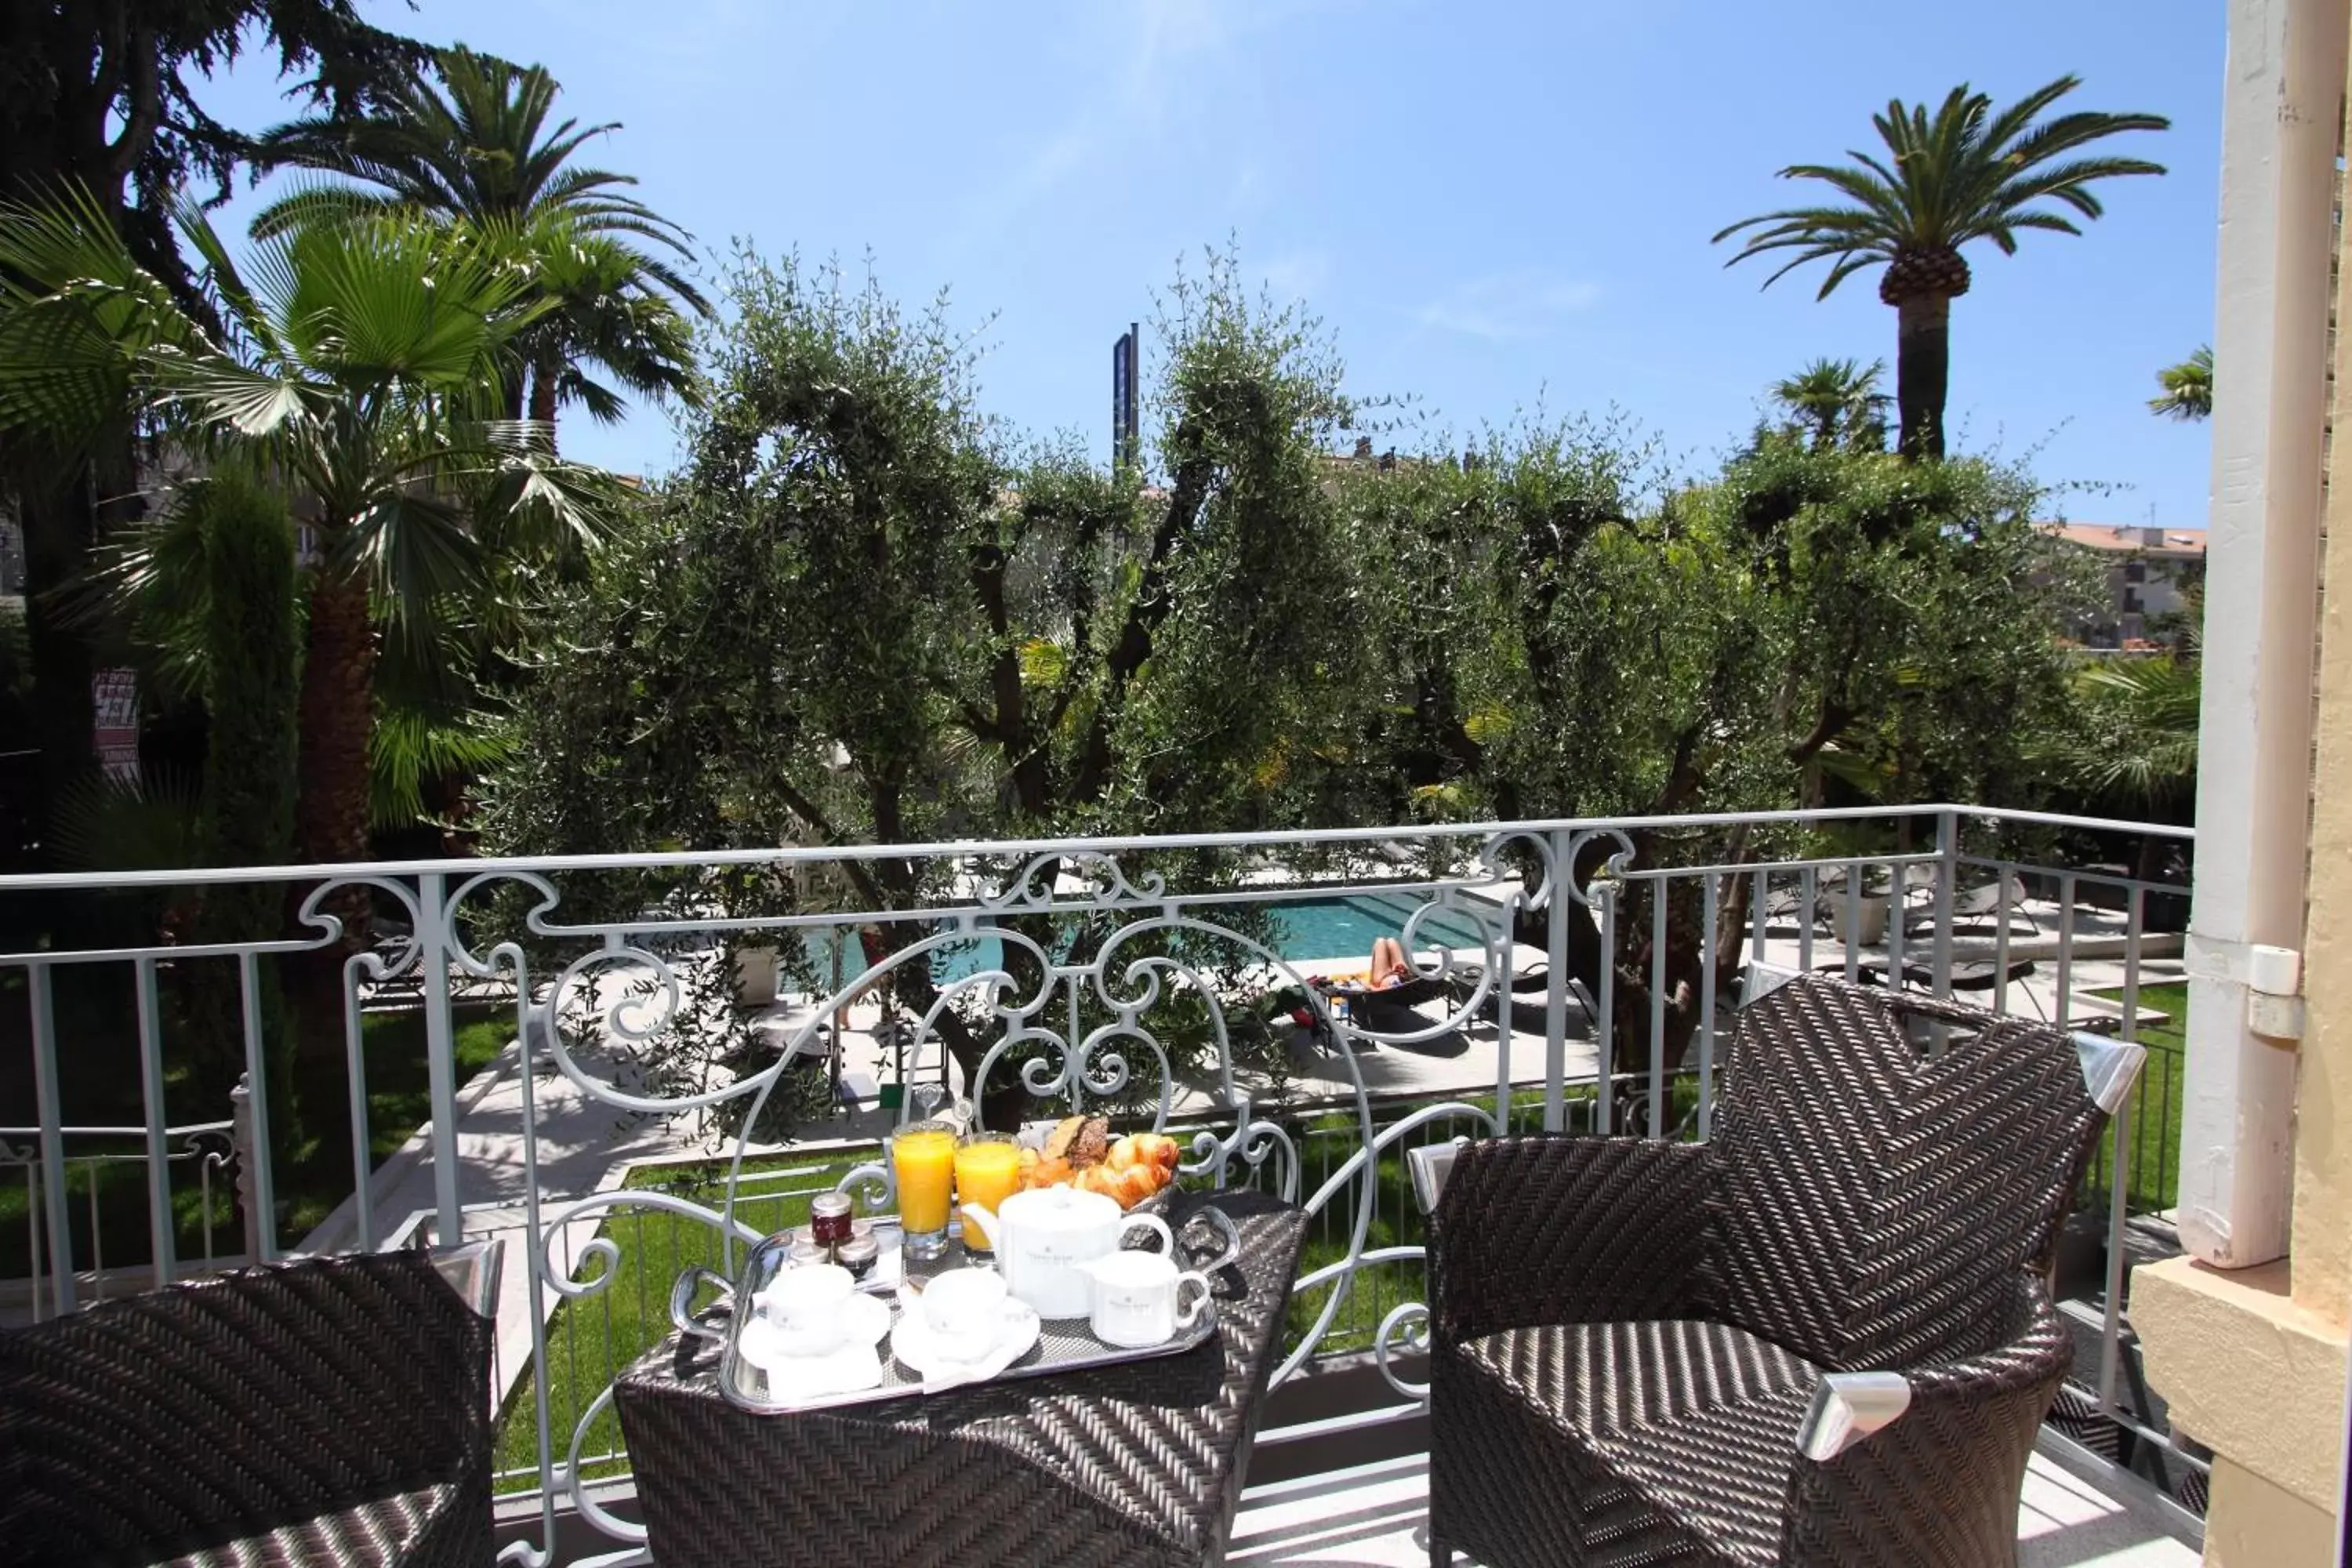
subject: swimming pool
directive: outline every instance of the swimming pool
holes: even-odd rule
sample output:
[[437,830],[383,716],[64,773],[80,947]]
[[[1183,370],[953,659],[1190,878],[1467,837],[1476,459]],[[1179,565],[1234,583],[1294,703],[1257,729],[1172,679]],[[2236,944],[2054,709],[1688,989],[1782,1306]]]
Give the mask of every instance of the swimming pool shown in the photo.
[[[1285,958],[1295,960],[1351,958],[1368,960],[1374,941],[1381,936],[1399,936],[1408,917],[1421,906],[1417,900],[1396,895],[1360,894],[1282,904],[1278,911],[1284,935],[1276,949]],[[1476,962],[1486,944],[1486,936],[1468,915],[1444,910],[1424,918],[1415,938],[1423,949],[1443,945],[1453,949],[1457,959]]]
[[[1402,895],[1367,893],[1286,901],[1274,906],[1279,931],[1273,945],[1281,956],[1290,961],[1367,961],[1377,937],[1399,935],[1419,901]],[[1442,910],[1425,918],[1416,937],[1423,950],[1441,945],[1452,948],[1458,962],[1478,963],[1486,939],[1468,914]],[[1001,943],[992,936],[937,950],[933,964],[935,977],[943,985],[1002,965]],[[808,939],[810,954],[824,969],[826,938],[813,932]],[[1219,910],[1214,906],[1193,912],[1214,922]],[[856,973],[854,943],[848,973]]]

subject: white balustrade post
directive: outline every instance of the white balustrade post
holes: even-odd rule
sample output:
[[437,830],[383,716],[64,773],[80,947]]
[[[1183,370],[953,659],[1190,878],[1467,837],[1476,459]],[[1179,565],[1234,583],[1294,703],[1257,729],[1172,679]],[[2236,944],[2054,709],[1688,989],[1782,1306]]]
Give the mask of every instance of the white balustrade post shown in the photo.
[[49,1242],[52,1306],[56,1315],[67,1315],[77,1310],[64,1152],[62,1108],[56,1056],[57,1039],[51,968],[47,963],[26,964],[31,1016],[41,1194]]
[[1937,813],[1937,825],[1938,852],[1932,963],[1935,995],[1948,998],[1952,990],[1955,910],[1958,893],[1959,858],[1959,814],[1947,808]]
[[[1575,840],[1573,835],[1557,831],[1549,836],[1553,871],[1548,913],[1546,1062],[1543,1122],[1546,1131],[1558,1132],[1563,1129],[1570,927]],[[1503,1048],[1507,1055],[1510,990],[1508,962],[1496,969],[1503,993],[1501,1006]]]
[[231,1136],[236,1165],[235,1186],[247,1241],[247,1256],[255,1261],[264,1260],[266,1254],[264,1211],[260,1190],[260,1162],[263,1157],[255,1126],[253,1094],[249,1076],[242,1074],[231,1089]]
[[2304,908],[2333,210],[2346,67],[2347,11],[2342,0],[2232,0],[2229,17],[2218,269],[2211,494],[2202,674],[2197,870],[2187,954],[2189,988],[2179,1205],[2179,1236],[2190,1255],[2220,1268],[2247,1268],[2282,1257],[2289,1244],[2295,1057],[2292,1047],[2253,1035],[2246,1026],[2246,960],[2252,944],[2301,947]]
[[459,1200],[454,1044],[450,1016],[449,958],[452,936],[444,873],[430,870],[420,874],[418,921],[416,930],[425,1000],[436,1219],[436,1242],[444,1247],[455,1245],[462,1239],[462,1216]]

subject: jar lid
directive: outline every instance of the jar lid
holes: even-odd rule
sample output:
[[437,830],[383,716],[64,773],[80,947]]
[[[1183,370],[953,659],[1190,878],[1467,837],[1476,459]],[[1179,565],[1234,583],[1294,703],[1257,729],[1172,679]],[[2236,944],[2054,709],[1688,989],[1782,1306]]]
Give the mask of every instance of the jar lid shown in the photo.
[[836,1245],[834,1251],[836,1261],[855,1273],[862,1273],[879,1258],[879,1244],[875,1238],[868,1236],[856,1236]]
[[848,1214],[853,1207],[851,1196],[845,1193],[835,1191],[818,1194],[811,1200],[810,1212],[813,1216],[831,1216]]

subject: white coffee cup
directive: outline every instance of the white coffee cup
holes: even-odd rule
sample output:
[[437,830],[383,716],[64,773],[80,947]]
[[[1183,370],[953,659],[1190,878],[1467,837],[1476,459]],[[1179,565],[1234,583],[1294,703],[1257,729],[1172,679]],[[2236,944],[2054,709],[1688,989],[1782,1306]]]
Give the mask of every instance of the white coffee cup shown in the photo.
[[846,1308],[856,1283],[848,1270],[830,1264],[796,1267],[778,1274],[756,1297],[757,1307],[775,1328],[779,1348],[787,1355],[810,1356],[827,1354],[841,1347],[847,1336]]
[[923,1289],[920,1300],[924,1323],[940,1352],[950,1360],[967,1363],[982,1360],[997,1343],[1003,1325],[1006,1282],[994,1269],[975,1268],[948,1270],[933,1278]]
[[[1091,1327],[1097,1339],[1123,1348],[1145,1348],[1164,1343],[1197,1321],[1213,1290],[1210,1279],[1202,1272],[1182,1270],[1165,1254],[1129,1249],[1114,1253],[1084,1266],[1092,1278]],[[1200,1292],[1187,1303],[1181,1300],[1186,1284],[1197,1285]]]

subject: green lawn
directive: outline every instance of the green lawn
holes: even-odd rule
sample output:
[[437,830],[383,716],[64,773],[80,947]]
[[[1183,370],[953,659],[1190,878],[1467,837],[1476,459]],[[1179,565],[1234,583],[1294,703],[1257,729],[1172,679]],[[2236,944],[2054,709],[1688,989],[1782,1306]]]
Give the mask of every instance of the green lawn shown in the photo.
[[[293,1147],[281,1144],[273,1162],[280,1243],[289,1246],[322,1220],[351,1191],[352,1167],[346,1066],[339,1052],[335,1057],[298,1060],[295,1079],[307,1136]],[[362,1019],[371,1152],[377,1163],[392,1153],[431,1117],[425,1034],[421,1011],[368,1013]],[[68,1172],[73,1255],[79,1268],[100,1258],[110,1268],[145,1263],[152,1252],[147,1181],[143,1162],[129,1158],[100,1164],[69,1163]],[[488,1065],[513,1037],[510,1005],[457,1007],[453,1041],[459,1085]],[[13,1166],[0,1187],[0,1277],[28,1273],[27,1186]],[[193,1163],[173,1163],[174,1248],[184,1259],[203,1256],[204,1194]],[[232,1181],[216,1173],[211,1196],[215,1253],[233,1256],[247,1250]],[[135,1072],[121,1075],[123,1100],[117,1105],[90,1104],[76,1115],[96,1125],[135,1125],[143,1121]],[[135,1152],[143,1148],[142,1139],[72,1141],[68,1154]],[[175,1107],[173,1117],[189,1121],[226,1120],[229,1109],[224,1104],[199,1117]],[[93,1187],[98,1247],[92,1247]]]
[[[598,1232],[620,1247],[611,1284],[597,1294],[558,1305],[549,1327],[550,1409],[554,1461],[562,1464],[581,1415],[620,1369],[671,1331],[667,1307],[673,1281],[696,1263],[724,1272],[721,1240],[716,1229],[687,1216],[649,1210],[611,1214]],[[855,1165],[878,1157],[878,1146],[747,1163],[738,1217],[762,1234],[805,1222],[811,1195],[833,1188]],[[501,1490],[529,1490],[538,1486],[534,1382],[525,1371],[511,1385],[498,1433],[498,1468],[530,1472],[501,1480]],[[632,1188],[656,1188],[719,1208],[725,1201],[726,1161],[640,1171],[627,1184]],[[589,1460],[589,1456],[620,1452],[618,1420],[609,1407],[598,1415],[582,1447],[582,1474],[590,1479],[626,1472],[625,1459]]]
[[[2141,1011],[2164,1013],[2164,1023],[2143,1025],[2137,1035],[2149,1057],[2128,1111],[2133,1130],[2127,1190],[2129,1206],[2135,1213],[2168,1210],[2177,1203],[2184,1089],[2186,984],[2142,986],[2137,996]],[[2085,1182],[2086,1191],[2105,1193],[2110,1186],[2111,1140],[2105,1140]],[[2120,1005],[2120,993],[2104,993],[2112,997]]]

